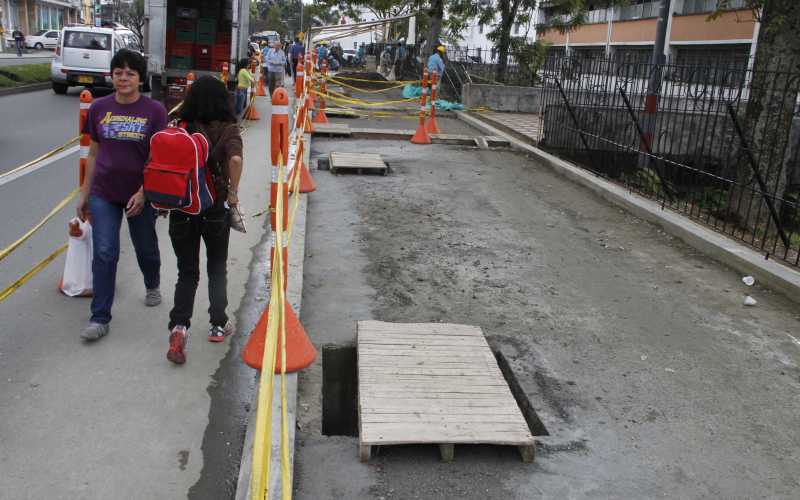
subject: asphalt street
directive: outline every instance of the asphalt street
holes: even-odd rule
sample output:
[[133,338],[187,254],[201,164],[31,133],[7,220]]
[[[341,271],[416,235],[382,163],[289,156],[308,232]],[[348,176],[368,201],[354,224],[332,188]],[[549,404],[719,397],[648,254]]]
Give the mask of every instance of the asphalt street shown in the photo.
[[[187,363],[179,368],[166,360],[168,316],[176,277],[175,260],[163,218],[157,224],[162,263],[161,272],[163,303],[154,309],[143,306],[144,289],[126,227],[121,230],[121,252],[110,335],[95,344],[84,344],[78,336],[89,317],[89,300],[65,297],[56,290],[65,263],[63,254],[0,305],[0,499],[55,498],[169,498],[224,499],[233,495],[256,374],[241,362],[239,352],[264,305],[267,269],[261,264],[269,239],[262,218],[248,220],[248,234],[232,233],[228,260],[228,312],[236,333],[223,344],[208,343],[207,281],[200,277]],[[0,140],[0,175],[77,135],[78,88],[63,97],[44,91],[0,97],[0,112],[4,117]],[[15,241],[77,186],[78,153],[6,183],[0,182],[0,249]],[[74,215],[73,201],[0,265],[0,289],[6,287],[67,240],[67,221]],[[244,208],[252,213],[266,205],[270,170],[263,167],[267,159],[266,119],[252,124],[244,134],[245,168],[239,194]],[[270,116],[267,99],[258,99],[259,113]],[[243,303],[245,297],[261,297],[262,302]]]

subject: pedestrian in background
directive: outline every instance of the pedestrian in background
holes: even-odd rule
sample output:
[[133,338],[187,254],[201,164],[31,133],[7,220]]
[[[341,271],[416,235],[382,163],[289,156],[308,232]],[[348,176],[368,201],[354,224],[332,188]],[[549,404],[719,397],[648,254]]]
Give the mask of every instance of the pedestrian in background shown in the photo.
[[431,75],[433,71],[436,71],[438,76],[441,78],[445,70],[445,66],[443,58],[445,54],[445,47],[440,45],[432,55],[428,58],[427,65],[428,70]]
[[13,31],[12,36],[15,41],[16,48],[18,57],[21,57],[24,48],[25,40],[25,36],[23,32],[18,27]]
[[201,238],[204,242],[207,264],[210,325],[208,336],[209,342],[221,342],[233,331],[226,314],[227,300],[227,261],[230,230],[229,210],[238,210],[238,191],[242,168],[242,142],[235,116],[228,100],[228,94],[222,82],[212,76],[202,76],[193,84],[180,111],[180,119],[187,123],[187,132],[201,132],[209,141],[207,167],[210,172],[216,198],[212,207],[196,216],[176,210],[170,211],[169,234],[177,258],[178,276],[168,328],[170,332],[167,358],[175,364],[184,364],[186,359],[185,351],[200,273],[199,260]]
[[239,64],[240,69],[237,74],[237,85],[235,107],[235,112],[237,117],[240,117],[244,111],[247,105],[247,101],[248,89],[255,89],[255,80],[248,67],[249,62],[248,59],[240,59]]
[[294,42],[290,48],[291,72],[292,77],[293,81],[296,77],[296,69],[300,59],[303,55],[305,51],[304,45],[301,42],[299,38],[295,38]]
[[84,129],[92,137],[87,160],[85,183],[82,187],[77,209],[78,217],[84,220],[91,215],[93,252],[93,293],[90,322],[80,336],[87,341],[94,341],[108,334],[115,289],[117,266],[120,250],[120,232],[123,213],[126,217],[130,235],[145,285],[145,306],[152,307],[161,303],[160,285],[160,257],[155,226],[155,212],[149,204],[145,204],[143,189],[143,170],[149,155],[150,137],[167,126],[167,112],[161,103],[141,94],[138,87],[146,78],[146,61],[140,53],[121,48],[113,57],[110,64],[114,93],[95,100],[90,107]]
[[269,72],[269,94],[271,96],[277,86],[283,86],[285,73],[286,57],[281,44],[279,41],[274,41],[272,47],[267,53],[265,61]]

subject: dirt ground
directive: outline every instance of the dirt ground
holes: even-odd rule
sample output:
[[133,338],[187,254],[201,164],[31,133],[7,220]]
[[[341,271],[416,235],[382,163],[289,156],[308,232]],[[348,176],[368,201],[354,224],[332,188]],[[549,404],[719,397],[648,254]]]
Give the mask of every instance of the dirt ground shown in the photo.
[[[746,288],[739,275],[700,254],[651,225],[625,213],[520,154],[449,146],[417,146],[397,141],[314,139],[312,156],[325,158],[330,151],[380,152],[391,167],[390,176],[333,175],[325,171],[313,171],[319,187],[309,200],[302,320],[315,345],[354,342],[356,320],[369,319],[398,322],[452,322],[481,326],[494,349],[503,352],[550,435],[538,437],[536,463],[524,465],[511,447],[457,446],[453,463],[440,463],[436,446],[383,447],[367,465],[358,461],[357,437],[321,436],[321,363],[301,373],[296,451],[295,492],[297,499],[374,499],[687,498],[795,498],[800,488],[800,311],[784,297],[759,287]],[[758,306],[746,309],[741,303],[748,292],[758,300]]]

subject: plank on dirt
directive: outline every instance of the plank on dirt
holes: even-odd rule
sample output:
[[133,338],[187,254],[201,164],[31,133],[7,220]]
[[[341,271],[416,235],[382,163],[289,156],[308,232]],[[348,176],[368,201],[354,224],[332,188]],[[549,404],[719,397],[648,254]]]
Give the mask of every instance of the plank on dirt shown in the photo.
[[455,444],[493,444],[518,446],[524,462],[532,460],[534,439],[480,328],[468,325],[434,324],[396,324],[373,321],[362,321],[357,323],[357,347],[359,382],[359,428],[360,454],[362,461],[370,458],[372,445],[428,443],[439,445],[443,461],[453,460]]

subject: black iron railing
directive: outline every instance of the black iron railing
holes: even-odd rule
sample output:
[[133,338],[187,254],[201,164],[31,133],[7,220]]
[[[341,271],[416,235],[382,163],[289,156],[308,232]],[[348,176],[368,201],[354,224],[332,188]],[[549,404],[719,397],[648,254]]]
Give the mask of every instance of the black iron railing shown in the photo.
[[[692,65],[658,65],[622,59],[574,58],[558,55],[548,58],[538,75],[541,83],[543,137],[539,146],[565,157],[689,217],[755,247],[768,255],[795,266],[800,265],[800,183],[800,117],[798,113],[800,73],[753,70],[738,61],[720,61],[716,64]],[[658,96],[647,97],[648,79],[657,71],[660,81]]]

